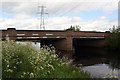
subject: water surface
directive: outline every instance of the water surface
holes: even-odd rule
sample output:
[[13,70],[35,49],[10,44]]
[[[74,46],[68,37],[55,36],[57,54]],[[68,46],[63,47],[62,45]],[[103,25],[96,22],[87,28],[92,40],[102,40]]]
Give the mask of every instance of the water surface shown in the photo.
[[[73,59],[73,63],[71,64],[75,65],[80,68],[86,72],[90,74],[91,77],[96,78],[109,78],[113,77],[120,78],[120,56],[119,52],[106,51],[106,50],[98,48],[84,47],[78,47],[80,48],[75,48],[74,52],[61,52],[61,54],[67,54],[63,56],[67,57],[71,57],[69,58]],[[38,51],[40,48],[40,43],[38,43],[32,42],[32,44]],[[28,42],[16,42],[19,43],[25,44]],[[82,65],[82,66],[79,65],[83,64]]]
[[111,78],[113,77],[120,78],[120,56],[119,52],[115,52],[109,51],[103,49],[97,48],[81,48],[83,47],[76,49],[73,55],[74,62],[72,63],[75,64],[77,66],[79,66],[79,64],[83,64],[82,65],[80,68],[85,71],[91,74],[90,75],[90,76],[96,78]]

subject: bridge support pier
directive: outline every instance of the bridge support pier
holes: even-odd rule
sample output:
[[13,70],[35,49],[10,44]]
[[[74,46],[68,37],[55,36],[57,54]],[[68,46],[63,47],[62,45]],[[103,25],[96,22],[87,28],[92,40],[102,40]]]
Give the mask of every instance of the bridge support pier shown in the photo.
[[58,49],[62,50],[71,51],[72,51],[73,45],[72,46],[73,42],[71,37],[67,37],[66,39],[62,39],[56,42],[54,46]]
[[73,39],[71,37],[67,37],[66,40],[66,50],[71,51],[72,51],[73,47]]
[[16,39],[17,33],[15,28],[8,28],[7,31],[7,36],[5,37],[9,37],[9,40],[16,41]]
[[51,44],[57,49],[68,51],[72,51],[73,45],[72,46],[73,42],[71,37],[67,37],[67,38],[55,40],[50,40],[48,39],[39,41],[41,42],[41,46],[46,45],[50,45]]

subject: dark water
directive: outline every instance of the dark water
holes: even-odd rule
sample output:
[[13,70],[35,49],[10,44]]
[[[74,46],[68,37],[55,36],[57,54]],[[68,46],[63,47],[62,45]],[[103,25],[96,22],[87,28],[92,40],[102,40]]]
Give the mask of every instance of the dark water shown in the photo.
[[[73,59],[73,63],[71,64],[75,65],[85,71],[90,74],[91,77],[98,78],[109,78],[113,77],[120,78],[120,53],[118,52],[107,51],[99,48],[85,47],[79,47],[78,49],[78,47],[72,52],[64,52],[66,51],[61,52],[61,54],[65,54],[64,56],[68,57],[72,59]],[[37,49],[39,50],[40,44],[41,43],[32,43],[36,48]],[[21,42],[24,44],[27,42]],[[81,65],[82,63],[82,67]]]
[[82,64],[82,66],[80,68],[85,71],[89,73],[90,73],[91,78],[92,77],[99,78],[109,78],[113,77],[120,78],[120,56],[119,52],[116,52],[108,51],[98,48],[85,48],[79,47],[81,48],[77,48],[73,53],[73,54],[72,58],[74,59],[73,64],[79,67],[80,64]]

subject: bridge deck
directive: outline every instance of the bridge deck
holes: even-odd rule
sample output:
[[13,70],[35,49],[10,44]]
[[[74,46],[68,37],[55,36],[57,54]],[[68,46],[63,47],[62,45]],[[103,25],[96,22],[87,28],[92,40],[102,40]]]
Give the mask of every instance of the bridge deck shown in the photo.
[[[53,44],[56,48],[66,50],[72,50],[73,48],[73,39],[78,39],[87,40],[94,39],[94,41],[90,42],[89,41],[84,43],[84,44],[88,45],[85,43],[91,44],[89,45],[93,44],[92,45],[94,44],[96,47],[96,45],[103,46],[105,44],[105,40],[106,36],[110,33],[106,32],[102,32],[86,31],[73,31],[69,29],[67,30],[17,30],[14,28],[9,28],[6,30],[2,30],[2,38],[3,40],[8,39],[15,41],[17,40],[19,41],[24,40],[28,41],[28,40],[32,41],[37,40],[35,41],[39,41],[43,44]],[[96,42],[95,40],[96,38]],[[82,42],[81,43],[82,45]]]

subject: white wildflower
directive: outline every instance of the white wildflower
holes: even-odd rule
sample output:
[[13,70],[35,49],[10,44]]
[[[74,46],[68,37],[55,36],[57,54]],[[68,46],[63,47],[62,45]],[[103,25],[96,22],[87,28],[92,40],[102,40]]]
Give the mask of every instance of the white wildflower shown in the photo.
[[30,73],[30,77],[34,77],[34,74],[32,73]]
[[9,67],[9,65],[6,66]]

